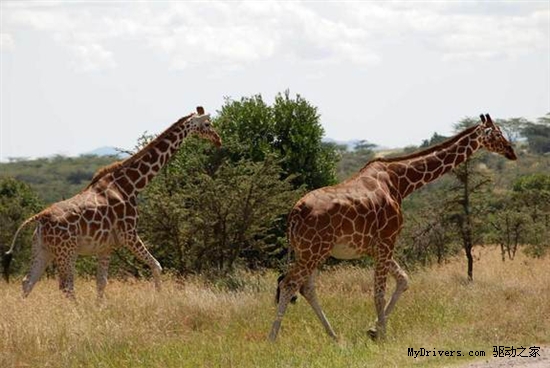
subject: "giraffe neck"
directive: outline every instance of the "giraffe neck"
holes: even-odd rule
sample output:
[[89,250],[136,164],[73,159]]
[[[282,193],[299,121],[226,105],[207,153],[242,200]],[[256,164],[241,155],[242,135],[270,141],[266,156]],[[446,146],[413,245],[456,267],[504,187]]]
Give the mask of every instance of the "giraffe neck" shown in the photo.
[[387,162],[387,169],[390,174],[393,173],[392,180],[401,198],[405,197],[426,184],[432,182],[462,163],[481,147],[480,138],[480,134],[481,130],[478,125],[467,129],[456,136],[436,146],[402,158],[390,159]]
[[121,163],[120,168],[113,173],[113,178],[118,187],[122,190],[129,196],[136,195],[146,187],[150,182],[160,171],[178,149],[190,132],[188,121],[193,114],[180,119],[143,148],[135,154]]

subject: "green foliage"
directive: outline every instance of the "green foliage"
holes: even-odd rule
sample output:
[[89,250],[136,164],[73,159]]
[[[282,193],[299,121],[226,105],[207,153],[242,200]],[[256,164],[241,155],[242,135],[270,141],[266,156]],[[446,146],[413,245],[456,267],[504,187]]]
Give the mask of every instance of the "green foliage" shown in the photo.
[[530,218],[529,225],[529,238],[527,242],[530,246],[526,250],[530,255],[537,256],[541,256],[545,254],[550,247],[550,175],[545,173],[537,173],[520,177],[513,185],[513,198],[518,208]]
[[545,115],[547,116],[539,118],[537,123],[526,122],[523,126],[521,132],[523,136],[527,139],[530,149],[532,153],[541,154],[550,153],[550,114]]
[[233,162],[237,162],[242,159],[249,159],[256,162],[264,160],[269,154],[274,154],[277,159],[281,160],[281,166],[285,175],[294,175],[293,184],[296,189],[304,185],[310,190],[336,183],[335,171],[337,156],[333,145],[322,143],[324,131],[320,123],[316,107],[312,106],[309,102],[299,95],[294,98],[290,98],[290,94],[287,90],[284,94],[278,94],[272,106],[267,105],[260,95],[245,97],[239,101],[227,100],[215,122],[216,127],[223,140],[224,149]]
[[528,243],[530,238],[532,227],[529,226],[531,222],[528,215],[509,192],[497,194],[495,192],[492,197],[488,200],[487,217],[486,240],[491,243],[498,244],[501,249],[501,256],[503,261],[507,259],[513,260],[520,245]]
[[141,208],[141,233],[151,242],[151,249],[165,267],[182,274],[191,272],[217,274],[225,274],[232,271],[237,264],[243,264],[250,268],[273,266],[276,260],[272,255],[279,253],[285,244],[284,234],[277,232],[294,202],[304,193],[292,188],[292,175],[281,181],[282,168],[270,155],[260,162],[243,159],[236,163],[228,159],[217,162],[216,156],[207,153],[210,149],[198,141],[190,144],[198,149],[194,155],[189,155],[189,147],[185,147],[177,156],[172,163],[150,186],[144,193]]
[[452,204],[447,195],[449,180],[444,180],[444,185],[437,187],[429,186],[406,198],[403,204],[404,214],[404,225],[396,247],[396,255],[399,260],[406,268],[410,269],[420,266],[427,266],[435,262],[441,264],[455,255],[462,248],[453,222],[450,208]]
[[0,163],[1,172],[0,177],[11,177],[29,184],[38,194],[43,201],[48,204],[69,198],[85,187],[97,169],[113,162],[117,159],[111,156],[103,157],[85,155],[78,157],[66,157],[57,155],[51,158],[42,158],[27,161],[15,160],[9,163]]
[[[11,245],[15,233],[17,229],[27,218],[40,211],[43,205],[37,194],[33,191],[29,185],[20,181],[8,177],[6,178],[0,178],[0,254],[4,254]],[[30,246],[26,246],[31,242],[31,232],[29,228],[26,231],[22,232],[17,240],[18,250],[18,255],[13,262],[12,271],[17,272],[21,267],[21,265],[26,265],[30,256]]]

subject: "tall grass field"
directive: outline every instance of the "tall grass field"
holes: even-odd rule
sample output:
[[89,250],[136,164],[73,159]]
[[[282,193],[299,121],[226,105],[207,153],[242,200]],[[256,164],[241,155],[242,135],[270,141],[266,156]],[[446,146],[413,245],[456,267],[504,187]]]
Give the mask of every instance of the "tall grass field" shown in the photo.
[[[403,294],[388,322],[387,338],[382,342],[372,342],[366,334],[374,319],[372,270],[344,266],[322,270],[317,279],[319,299],[339,338],[338,342],[329,339],[304,298],[288,308],[278,340],[271,344],[266,338],[275,314],[274,293],[277,275],[273,273],[258,274],[242,273],[223,283],[209,283],[198,277],[180,280],[164,276],[162,293],[155,292],[151,281],[111,281],[107,288],[107,298],[101,303],[96,303],[95,280],[76,278],[77,303],[66,300],[58,290],[55,279],[42,279],[27,299],[21,298],[20,279],[8,284],[0,282],[0,367],[351,367],[462,366],[470,362],[505,358],[492,358],[493,346],[526,347],[550,345],[550,258],[534,259],[518,254],[515,260],[503,262],[495,247],[476,247],[473,284],[466,281],[465,259],[459,258],[446,264],[410,273],[410,289]],[[451,356],[409,357],[408,348],[456,352]],[[469,352],[480,355],[482,351],[485,357],[470,357]],[[394,287],[390,282],[387,297]]]

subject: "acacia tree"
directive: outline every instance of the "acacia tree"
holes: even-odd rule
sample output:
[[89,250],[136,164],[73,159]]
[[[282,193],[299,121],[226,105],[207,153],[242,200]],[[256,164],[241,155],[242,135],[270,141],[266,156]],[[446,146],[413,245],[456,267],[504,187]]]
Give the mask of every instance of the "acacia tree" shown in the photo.
[[[451,219],[456,226],[460,238],[467,258],[467,275],[469,280],[473,282],[473,257],[472,253],[473,245],[481,241],[482,227],[482,221],[480,218],[482,206],[482,197],[488,185],[491,181],[491,178],[479,168],[480,157],[487,153],[479,152],[470,157],[452,171],[455,179],[455,184],[450,189],[450,193],[451,197],[450,202],[455,205],[452,209]],[[477,121],[468,118],[461,121],[455,125],[455,130],[460,131],[477,123]]]
[[541,256],[546,253],[550,245],[550,175],[545,173],[539,173],[520,177],[513,185],[513,197],[522,211],[528,215],[531,220],[531,230],[528,242],[530,246],[528,252],[535,256]]
[[550,112],[544,116],[538,119],[537,123],[528,122],[524,124],[521,132],[523,136],[527,139],[530,151],[536,154],[544,154],[550,152]]
[[487,239],[499,245],[501,249],[501,254],[503,263],[507,256],[509,260],[513,260],[520,244],[524,244],[529,241],[531,229],[529,215],[524,211],[524,207],[508,192],[496,195],[489,199],[487,221],[488,227],[487,231],[488,235]]
[[453,235],[453,225],[451,221],[449,207],[451,206],[446,195],[446,187],[444,183],[436,188],[422,189],[405,200],[404,205],[406,220],[401,234],[399,238],[398,256],[400,260],[406,267],[410,268],[417,264],[424,266],[430,264],[434,261],[440,264],[450,257],[455,255],[461,249]]

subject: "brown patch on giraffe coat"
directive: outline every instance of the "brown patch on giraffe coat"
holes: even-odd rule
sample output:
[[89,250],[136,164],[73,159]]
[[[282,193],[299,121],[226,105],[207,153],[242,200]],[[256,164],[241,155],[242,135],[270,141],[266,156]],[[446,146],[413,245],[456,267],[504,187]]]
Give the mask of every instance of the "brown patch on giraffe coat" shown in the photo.
[[140,172],[136,169],[131,168],[131,169],[126,170],[126,174],[128,177],[130,181],[134,182],[141,176]]
[[144,188],[148,182],[148,178],[145,176],[144,176],[136,183],[135,184],[135,188],[139,190]]
[[457,154],[449,154],[447,155],[446,155],[443,161],[444,164],[446,165],[450,165],[454,164],[455,161],[457,156],[455,155]]
[[160,152],[165,152],[170,146],[169,142],[165,140],[163,140],[158,143],[157,147]]
[[411,182],[417,182],[421,180],[424,174],[418,171],[413,168],[408,168],[406,171],[405,175],[408,181]]
[[353,234],[354,230],[354,226],[352,221],[345,217],[344,216],[340,227],[341,232],[339,233],[341,234],[345,234],[345,235],[349,234]]

